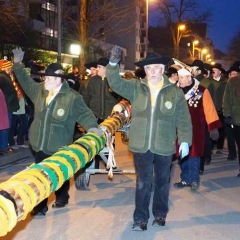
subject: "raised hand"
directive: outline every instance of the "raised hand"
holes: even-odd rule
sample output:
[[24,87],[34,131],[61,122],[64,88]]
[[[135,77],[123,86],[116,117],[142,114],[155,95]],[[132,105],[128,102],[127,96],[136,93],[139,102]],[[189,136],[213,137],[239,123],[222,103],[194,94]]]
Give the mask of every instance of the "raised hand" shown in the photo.
[[17,63],[22,61],[24,56],[25,51],[24,53],[20,47],[18,48],[16,48],[12,50],[14,57],[13,61],[15,62],[13,63]]
[[122,56],[122,52],[121,47],[120,47],[116,45],[112,48],[110,58],[110,60],[111,63],[115,63],[115,64],[119,62],[121,60]]

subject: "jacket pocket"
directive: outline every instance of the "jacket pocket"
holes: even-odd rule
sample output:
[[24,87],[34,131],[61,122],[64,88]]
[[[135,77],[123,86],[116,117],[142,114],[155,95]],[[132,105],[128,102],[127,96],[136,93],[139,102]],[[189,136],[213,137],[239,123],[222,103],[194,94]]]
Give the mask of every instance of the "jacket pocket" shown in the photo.
[[158,149],[162,149],[165,152],[169,152],[173,151],[173,148],[175,148],[176,134],[176,130],[174,126],[170,122],[158,120],[157,123],[156,130],[156,134],[155,149],[160,150]]
[[53,111],[52,115],[55,120],[60,121],[65,121],[67,119],[69,108],[69,106],[62,104],[60,104],[56,103],[56,104]]
[[47,150],[51,152],[55,152],[59,150],[59,148],[60,148],[67,145],[71,143],[71,139],[65,126],[63,125],[55,124],[51,124],[50,129],[48,142],[47,146]]
[[146,141],[148,138],[146,131],[147,127],[147,119],[143,118],[137,118],[137,117],[132,120],[129,132],[130,140],[129,145],[130,143],[130,148],[141,150],[145,147],[146,143]]
[[175,96],[171,97],[166,97],[163,95],[159,96],[161,97],[160,104],[160,111],[165,114],[168,115],[173,115],[175,111],[176,106],[175,101]]

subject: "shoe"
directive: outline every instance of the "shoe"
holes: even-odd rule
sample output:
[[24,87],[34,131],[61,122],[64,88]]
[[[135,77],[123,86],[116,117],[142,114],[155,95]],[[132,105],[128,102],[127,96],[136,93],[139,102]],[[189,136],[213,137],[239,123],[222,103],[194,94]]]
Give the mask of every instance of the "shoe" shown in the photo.
[[142,231],[147,230],[147,223],[143,222],[136,222],[133,224],[132,231]]
[[216,154],[223,154],[222,150],[218,149],[217,148]]
[[61,208],[65,207],[68,203],[69,202],[56,202],[51,206],[54,208]]
[[193,190],[193,191],[198,189],[199,188],[199,184],[196,182],[192,182],[191,185],[191,190]]
[[240,171],[237,176],[238,177],[240,177]]
[[13,153],[15,151],[11,148],[9,148],[3,151],[1,151],[5,154]]
[[48,207],[43,207],[45,208],[38,210],[40,209],[35,208],[32,210],[30,214],[32,215],[30,216],[45,216],[48,210]]
[[199,173],[199,175],[203,175],[204,171],[202,170],[200,170]]
[[18,147],[23,148],[29,148],[29,146],[27,145],[21,144],[23,145],[18,145]]
[[19,147],[17,145],[13,145],[9,147],[12,149],[17,150]]
[[182,180],[180,182],[176,183],[175,182],[173,186],[178,189],[179,188],[190,187],[190,184]]
[[165,218],[160,218],[162,217],[158,218],[159,217],[155,218],[155,219],[152,224],[152,226],[165,226]]
[[234,157],[228,156],[227,160],[229,161],[233,161],[236,160],[236,157]]
[[208,158],[207,160],[206,158],[204,164],[206,165],[210,165],[211,161],[212,160]]

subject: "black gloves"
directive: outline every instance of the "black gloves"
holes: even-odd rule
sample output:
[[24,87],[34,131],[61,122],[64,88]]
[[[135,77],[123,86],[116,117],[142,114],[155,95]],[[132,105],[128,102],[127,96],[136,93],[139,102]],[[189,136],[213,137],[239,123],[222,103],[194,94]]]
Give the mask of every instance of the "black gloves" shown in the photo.
[[116,45],[112,48],[110,58],[109,62],[110,61],[112,63],[117,64],[119,61],[120,63],[120,61],[122,57],[122,51],[120,47]]
[[212,129],[214,130],[210,131],[210,138],[215,141],[218,140],[219,136],[219,131],[216,129]]
[[233,120],[231,116],[228,116],[224,118],[224,122],[228,125],[231,125],[229,126],[233,125]]

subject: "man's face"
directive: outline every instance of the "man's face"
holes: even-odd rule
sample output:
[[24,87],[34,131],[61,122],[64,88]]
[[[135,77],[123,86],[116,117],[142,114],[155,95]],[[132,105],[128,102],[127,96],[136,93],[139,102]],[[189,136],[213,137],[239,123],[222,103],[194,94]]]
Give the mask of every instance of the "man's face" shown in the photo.
[[219,69],[215,68],[212,69],[212,74],[213,78],[217,78],[221,76],[221,71]]
[[105,67],[101,65],[97,65],[97,67],[98,75],[103,78],[106,76],[106,67]]
[[144,67],[145,73],[146,71],[147,80],[153,83],[156,83],[162,80],[162,76],[164,72],[165,66],[161,64],[148,64],[150,65],[145,65]]
[[61,79],[60,77],[50,76],[46,76],[45,79],[45,85],[44,85],[46,90],[51,91],[52,91],[58,88],[62,83]]
[[236,71],[231,71],[229,74],[229,78],[232,78],[238,76],[238,72]]
[[93,76],[97,75],[98,71],[97,68],[93,67],[91,67],[90,70],[90,75]]
[[179,75],[178,78],[179,87],[182,88],[189,86],[192,82],[192,80],[191,75]]

